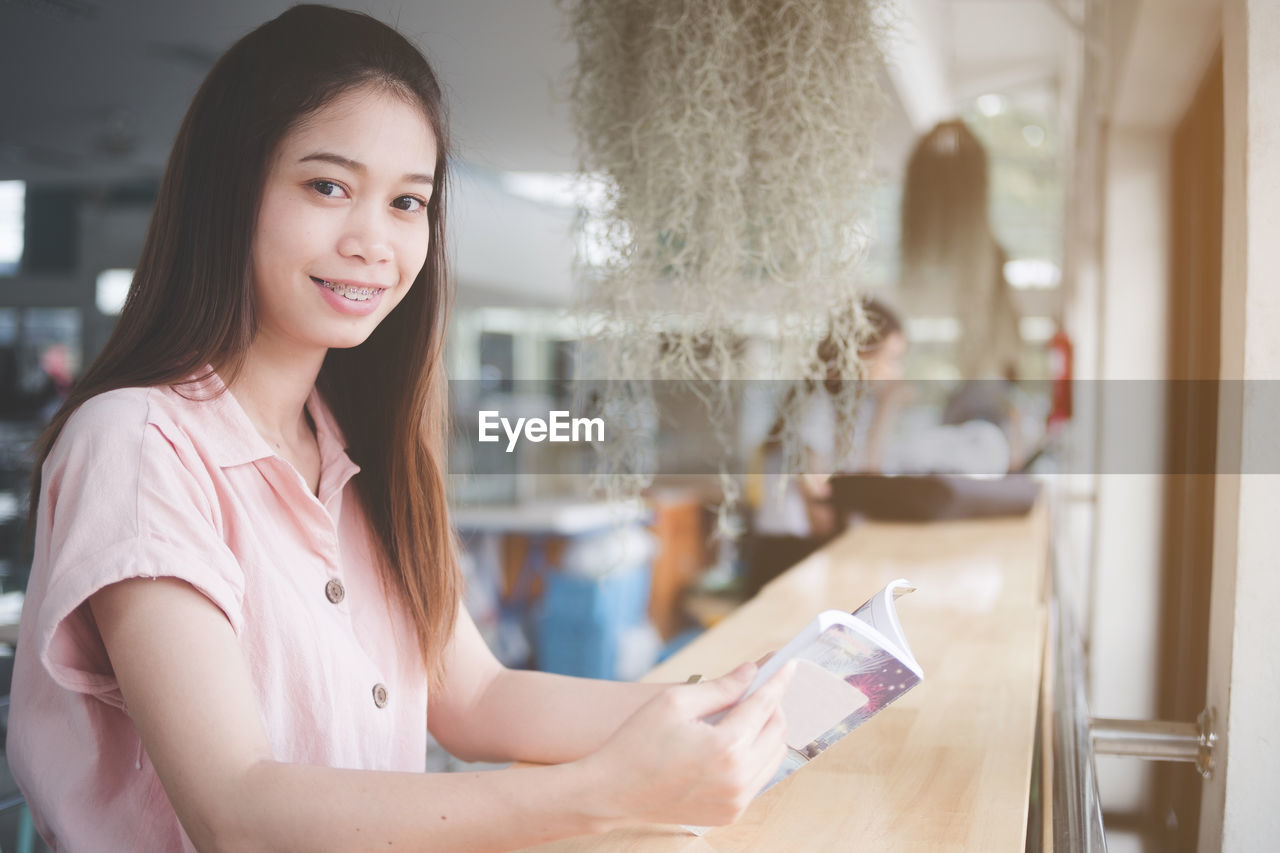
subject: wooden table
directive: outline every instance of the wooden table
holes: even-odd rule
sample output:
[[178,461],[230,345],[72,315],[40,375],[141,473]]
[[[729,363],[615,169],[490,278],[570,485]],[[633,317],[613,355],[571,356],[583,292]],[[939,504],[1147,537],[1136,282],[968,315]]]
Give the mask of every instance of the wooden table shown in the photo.
[[1025,518],[936,523],[920,525],[871,523],[857,527],[767,585],[760,594],[651,673],[645,680],[682,681],[692,672],[713,676],[780,646],[822,608],[852,609],[897,576],[911,580],[919,589],[897,602],[902,624],[926,678],[914,690],[792,776],[761,796],[740,822],[696,838],[677,827],[646,827],[532,847],[540,853],[579,851],[850,851],[1020,851],[1024,850],[1042,658],[1046,633],[1047,513],[1040,506]]

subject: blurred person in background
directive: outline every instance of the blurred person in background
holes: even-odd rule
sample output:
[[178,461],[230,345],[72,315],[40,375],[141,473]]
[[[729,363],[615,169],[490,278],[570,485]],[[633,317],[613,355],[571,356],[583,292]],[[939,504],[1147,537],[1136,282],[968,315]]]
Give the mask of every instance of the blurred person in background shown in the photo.
[[[878,470],[890,431],[908,395],[903,384],[908,346],[903,325],[897,314],[879,299],[863,298],[860,305],[870,330],[859,346],[863,388],[854,413],[853,422],[842,426],[832,396],[846,379],[834,372],[837,342],[829,335],[818,344],[817,355],[829,367],[826,382],[805,382],[804,393],[808,394],[799,422],[801,469],[784,473],[783,433],[787,422],[780,414],[754,457],[747,502],[752,506],[751,534],[744,550],[748,566],[748,586],[751,591],[829,541],[842,530],[841,520],[830,502],[830,478],[833,473]],[[849,430],[849,452],[838,458],[839,430]],[[783,404],[784,412],[802,391],[792,388]]]
[[995,236],[989,212],[989,159],[983,144],[963,121],[955,119],[941,122],[919,139],[908,160],[901,201],[901,270],[898,291],[903,308],[910,317],[953,317],[960,327],[952,360],[960,379],[1015,378],[1021,344],[1018,312],[1003,268],[1007,256]]

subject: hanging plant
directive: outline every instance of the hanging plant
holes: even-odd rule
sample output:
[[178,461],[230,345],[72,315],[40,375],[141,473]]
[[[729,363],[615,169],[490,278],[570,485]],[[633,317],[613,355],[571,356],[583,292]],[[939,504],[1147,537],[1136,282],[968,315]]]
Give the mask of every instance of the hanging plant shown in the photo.
[[[594,244],[592,262],[581,264],[583,318],[587,318],[579,375],[607,379],[616,405],[634,413],[652,405],[650,379],[705,383],[697,393],[715,417],[728,414],[731,400],[724,380],[766,378],[742,356],[741,339],[763,333],[772,348],[768,373],[802,383],[803,393],[789,395],[784,419],[793,424],[811,392],[832,370],[847,378],[859,376],[858,344],[868,332],[862,313],[854,307],[853,270],[866,244],[866,198],[874,125],[883,99],[877,80],[884,4],[878,0],[563,0],[578,51],[570,92],[584,174],[601,176],[605,198],[582,225]],[[626,469],[636,449],[614,444],[612,474]],[[826,336],[838,344],[833,361],[819,359],[817,343]],[[793,428],[787,431],[791,460],[799,458]],[[839,408],[851,416],[853,393],[844,393]]]

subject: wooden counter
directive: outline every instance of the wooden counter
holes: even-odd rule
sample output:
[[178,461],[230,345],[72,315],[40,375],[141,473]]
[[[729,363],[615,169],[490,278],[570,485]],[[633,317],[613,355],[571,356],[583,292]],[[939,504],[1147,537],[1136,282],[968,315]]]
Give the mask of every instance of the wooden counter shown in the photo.
[[711,678],[783,644],[822,608],[853,609],[891,580],[904,576],[919,588],[897,602],[903,627],[926,678],[920,685],[805,767],[760,797],[740,822],[696,838],[677,827],[648,827],[562,841],[533,848],[541,853],[580,851],[847,851],[1024,851],[1041,667],[1046,632],[1045,583],[1049,542],[1047,516],[1042,506],[1024,518],[911,525],[871,523],[856,528],[767,585],[760,594],[651,673],[645,680],[681,681],[694,672]]

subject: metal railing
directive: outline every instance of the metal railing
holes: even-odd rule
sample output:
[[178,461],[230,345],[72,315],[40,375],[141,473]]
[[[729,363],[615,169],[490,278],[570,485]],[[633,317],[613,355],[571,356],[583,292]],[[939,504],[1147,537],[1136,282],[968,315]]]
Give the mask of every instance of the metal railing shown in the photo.
[[1082,851],[1086,853],[1106,853],[1106,845],[1090,727],[1091,720],[1086,698],[1083,644],[1068,608],[1061,607],[1055,598],[1051,601],[1049,642],[1053,643],[1053,691],[1052,838],[1054,851]]

